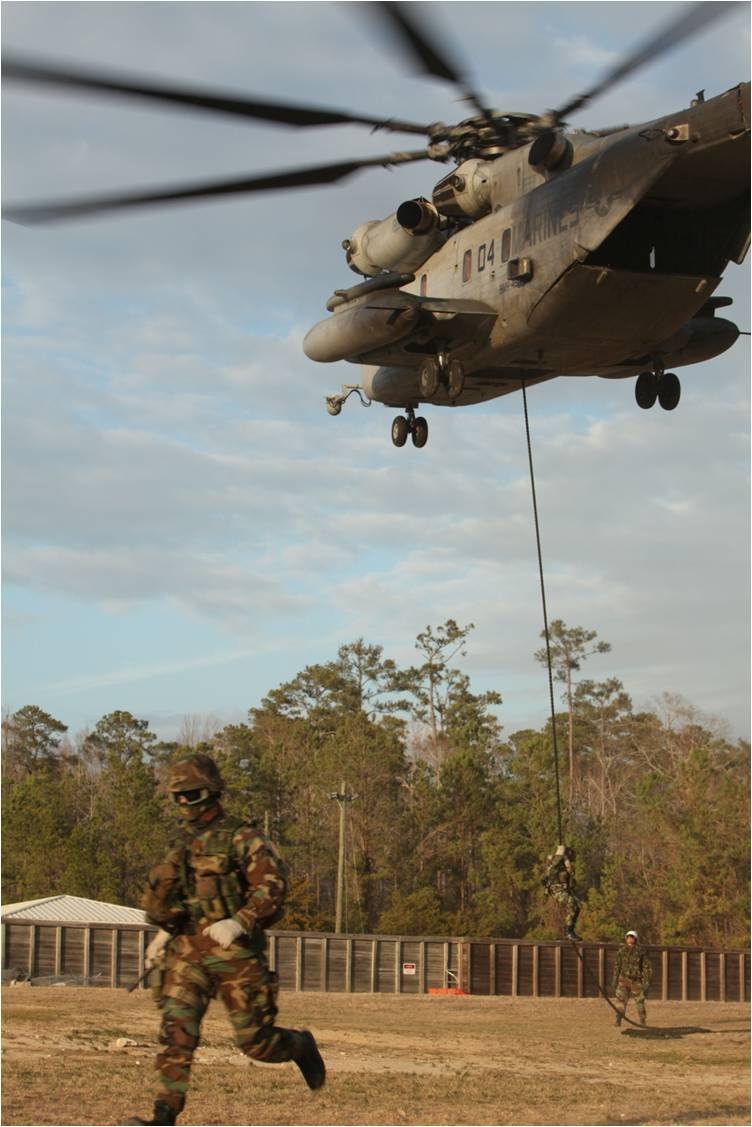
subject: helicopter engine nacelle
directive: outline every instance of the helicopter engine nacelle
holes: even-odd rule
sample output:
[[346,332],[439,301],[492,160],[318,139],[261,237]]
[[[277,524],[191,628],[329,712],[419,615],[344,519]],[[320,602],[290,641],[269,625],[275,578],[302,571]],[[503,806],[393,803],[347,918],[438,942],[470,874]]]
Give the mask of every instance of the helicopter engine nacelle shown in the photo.
[[440,217],[435,207],[425,199],[404,201],[394,214],[381,221],[371,221],[360,225],[350,237],[343,242],[348,264],[353,271],[367,277],[374,277],[384,272],[413,273],[445,242],[445,233],[439,229]]
[[491,174],[492,162],[474,158],[465,161],[459,165],[457,169],[436,184],[432,194],[433,203],[438,211],[444,216],[478,218],[489,213],[491,209]]

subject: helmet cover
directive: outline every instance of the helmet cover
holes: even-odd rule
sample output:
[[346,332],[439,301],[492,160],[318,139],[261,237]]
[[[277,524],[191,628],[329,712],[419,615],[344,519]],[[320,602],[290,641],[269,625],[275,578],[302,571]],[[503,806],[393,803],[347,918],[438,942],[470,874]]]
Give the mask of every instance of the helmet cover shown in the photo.
[[212,794],[220,794],[224,788],[220,772],[215,762],[210,756],[203,753],[196,752],[188,755],[171,765],[170,769],[167,790],[173,794],[207,788]]

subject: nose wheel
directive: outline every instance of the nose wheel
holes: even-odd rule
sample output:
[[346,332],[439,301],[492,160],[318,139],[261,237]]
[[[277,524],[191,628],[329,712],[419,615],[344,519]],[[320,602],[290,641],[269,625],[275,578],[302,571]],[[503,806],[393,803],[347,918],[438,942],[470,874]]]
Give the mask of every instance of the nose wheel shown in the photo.
[[680,401],[681,391],[680,379],[672,372],[665,373],[659,366],[652,371],[647,371],[640,374],[637,379],[635,386],[635,398],[639,407],[643,409],[652,409],[657,399],[662,409],[669,411],[674,410]]
[[422,417],[416,417],[413,408],[406,408],[406,417],[398,416],[394,418],[391,428],[392,443],[397,447],[402,447],[407,443],[408,435],[412,437],[413,445],[418,448],[424,447],[428,439],[428,425],[426,419]]

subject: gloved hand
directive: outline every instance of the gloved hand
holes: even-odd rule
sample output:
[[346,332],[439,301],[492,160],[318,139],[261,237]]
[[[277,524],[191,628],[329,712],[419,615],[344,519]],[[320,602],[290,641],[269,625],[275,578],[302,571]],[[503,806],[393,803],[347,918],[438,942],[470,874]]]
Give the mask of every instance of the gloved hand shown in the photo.
[[145,958],[144,965],[147,970],[151,969],[157,958],[171,938],[170,933],[161,928],[147,946],[145,952]]
[[223,948],[229,947],[238,937],[244,933],[244,929],[238,922],[231,918],[227,918],[214,923],[206,929],[210,937]]

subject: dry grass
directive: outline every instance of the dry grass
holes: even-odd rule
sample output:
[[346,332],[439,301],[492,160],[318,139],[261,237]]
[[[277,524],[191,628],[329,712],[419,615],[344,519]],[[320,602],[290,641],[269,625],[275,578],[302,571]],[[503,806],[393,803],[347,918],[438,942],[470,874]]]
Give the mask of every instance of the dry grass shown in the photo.
[[[200,1124],[749,1124],[749,1008],[738,1004],[649,1003],[649,1029],[614,1028],[612,1011],[601,1001],[442,997],[352,996],[284,993],[281,1000],[281,1024],[310,1026],[317,1035],[329,1071],[325,1089],[310,1094],[294,1065],[254,1067],[234,1049],[221,1005],[213,1003],[206,1020],[183,1123]],[[7,989],[4,1001],[4,1124],[114,1124],[151,1110],[151,1058],[155,1051],[156,1015],[148,994],[102,989],[36,987]],[[136,1046],[116,1047],[119,1037],[137,1041]]]

